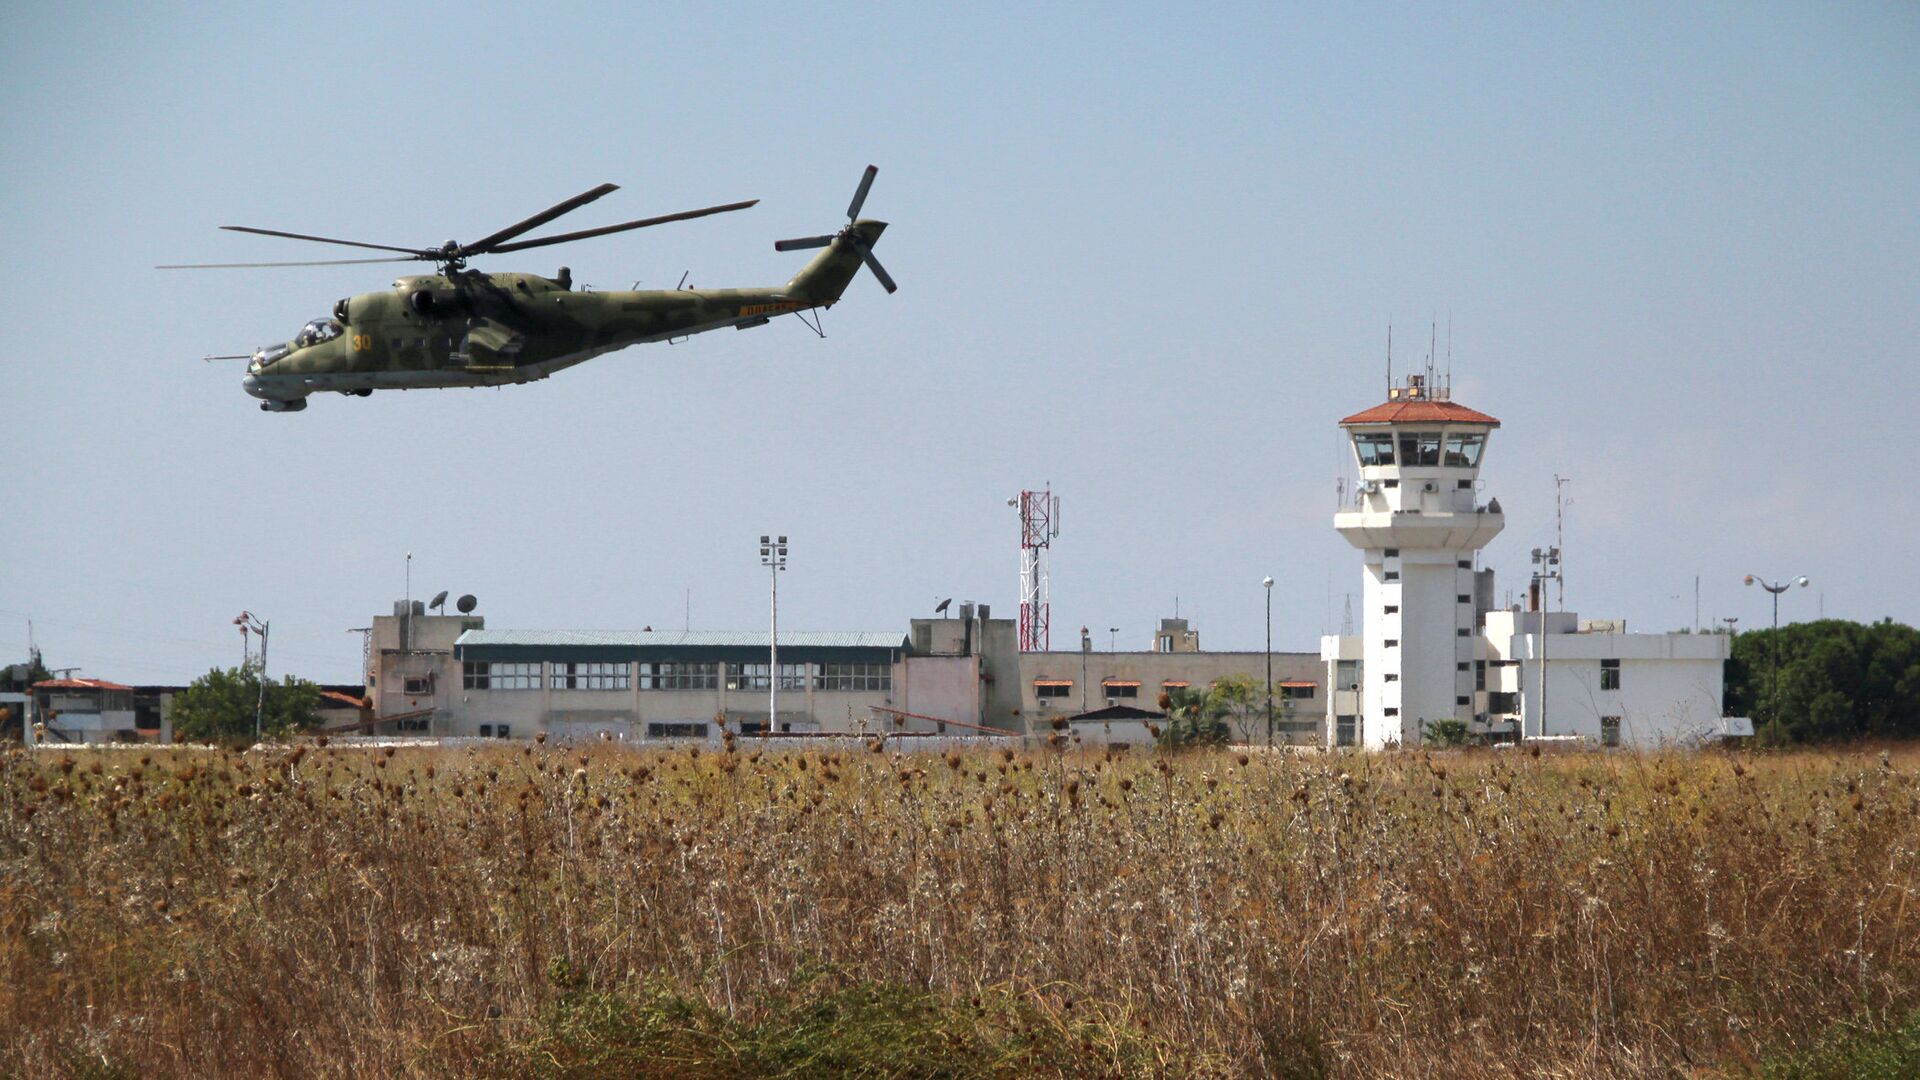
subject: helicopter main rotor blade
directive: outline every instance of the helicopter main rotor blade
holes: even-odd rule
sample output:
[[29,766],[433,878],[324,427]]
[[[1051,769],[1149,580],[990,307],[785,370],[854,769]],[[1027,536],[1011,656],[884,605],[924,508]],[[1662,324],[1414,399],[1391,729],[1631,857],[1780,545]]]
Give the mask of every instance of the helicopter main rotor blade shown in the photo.
[[811,237],[776,241],[773,248],[777,251],[788,251],[824,247],[829,245],[836,237],[831,234]]
[[387,258],[305,261],[232,263],[216,264],[174,264],[158,265],[154,269],[216,269],[239,268],[276,268],[393,263],[415,261],[415,258]]
[[433,258],[435,253],[421,249],[369,243],[250,227],[236,226],[220,226],[223,230],[355,247],[404,253],[419,258]]
[[605,183],[481,239],[459,247],[462,255],[480,254],[495,250],[495,246],[540,226],[618,189],[616,184]]
[[757,204],[756,199],[682,212],[530,240],[494,245],[486,253],[503,253],[574,241],[618,232],[749,208]]
[[870,164],[866,169],[848,211],[848,216],[851,221],[857,219],[871,186],[877,174],[877,166]]

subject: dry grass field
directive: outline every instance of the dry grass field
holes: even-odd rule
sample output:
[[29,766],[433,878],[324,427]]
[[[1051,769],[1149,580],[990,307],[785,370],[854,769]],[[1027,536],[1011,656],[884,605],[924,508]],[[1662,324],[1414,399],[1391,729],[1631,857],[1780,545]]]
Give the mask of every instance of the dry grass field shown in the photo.
[[1820,1074],[1817,1057],[1839,1032],[1902,1031],[1920,997],[1920,754],[1898,749],[1752,755],[1478,753],[1308,756],[1055,752],[759,754],[745,740],[733,751],[642,753],[610,746],[8,753],[0,768],[0,1072],[28,1076],[657,1076],[875,1075],[1686,1076]]

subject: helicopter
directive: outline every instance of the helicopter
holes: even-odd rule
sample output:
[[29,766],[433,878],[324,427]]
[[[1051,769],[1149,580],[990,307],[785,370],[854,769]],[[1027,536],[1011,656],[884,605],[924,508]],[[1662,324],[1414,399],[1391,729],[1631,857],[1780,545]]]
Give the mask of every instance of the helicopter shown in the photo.
[[[737,289],[686,289],[630,291],[575,289],[569,268],[562,266],[554,276],[469,270],[468,260],[746,209],[758,199],[725,204],[533,239],[517,238],[618,189],[613,183],[600,185],[476,241],[417,249],[242,226],[221,226],[230,231],[399,253],[388,257],[297,262],[164,265],[156,269],[209,269],[362,264],[417,261],[436,264],[437,273],[402,276],[387,290],[350,296],[335,303],[329,316],[311,320],[289,341],[222,358],[248,361],[242,386],[268,412],[301,412],[313,393],[330,391],[365,398],[376,390],[499,386],[531,382],[607,353],[644,343],[677,340],[724,327],[744,329],[765,325],[778,316],[832,307],[864,264],[889,294],[898,288],[871,250],[888,224],[859,216],[878,170],[868,165],[847,211],[848,224],[829,234],[777,241],[775,251],[825,248],[784,286]],[[817,313],[809,326],[820,333]]]

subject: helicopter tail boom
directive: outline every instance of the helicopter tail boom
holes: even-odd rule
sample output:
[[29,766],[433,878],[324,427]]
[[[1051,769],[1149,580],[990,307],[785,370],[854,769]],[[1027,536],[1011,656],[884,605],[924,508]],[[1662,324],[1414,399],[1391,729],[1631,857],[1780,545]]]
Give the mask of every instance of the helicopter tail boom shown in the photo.
[[822,251],[787,284],[786,292],[795,298],[808,300],[817,305],[829,305],[838,301],[863,264],[874,266],[882,284],[892,291],[892,282],[878,267],[870,251],[888,225],[883,222],[862,219],[834,236],[823,238]]

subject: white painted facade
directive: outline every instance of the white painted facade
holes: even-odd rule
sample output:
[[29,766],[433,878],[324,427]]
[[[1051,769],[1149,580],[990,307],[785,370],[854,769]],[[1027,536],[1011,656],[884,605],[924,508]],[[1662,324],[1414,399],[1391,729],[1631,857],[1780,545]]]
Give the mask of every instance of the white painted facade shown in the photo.
[[1496,722],[1510,715],[1521,720],[1526,737],[1575,737],[1601,744],[1646,748],[1695,743],[1722,732],[1724,665],[1731,645],[1728,636],[1709,634],[1631,634],[1582,630],[1574,613],[1495,611],[1486,616],[1487,679],[1492,705],[1514,704],[1514,711],[1493,713]]
[[1443,719],[1464,720],[1475,735],[1492,738],[1576,738],[1600,744],[1644,747],[1695,743],[1724,734],[1723,669],[1730,641],[1719,635],[1627,634],[1621,622],[1582,622],[1571,612],[1492,611],[1492,574],[1475,570],[1477,553],[1504,525],[1497,501],[1478,500],[1480,454],[1498,420],[1451,403],[1448,393],[1415,376],[1389,393],[1389,402],[1345,419],[1361,480],[1352,505],[1335,514],[1335,526],[1363,555],[1363,633],[1322,638],[1320,656],[1325,678],[1325,745],[1379,748],[1422,743],[1428,725]]
[[1363,556],[1362,708],[1357,743],[1371,749],[1419,743],[1424,725],[1443,719],[1473,719],[1472,670],[1462,675],[1458,664],[1474,659],[1474,573],[1476,553],[1503,530],[1504,520],[1496,504],[1482,504],[1477,496],[1480,457],[1498,420],[1451,403],[1446,391],[1430,387],[1422,376],[1411,376],[1405,386],[1391,389],[1388,403],[1341,421],[1351,438],[1360,477],[1353,504],[1335,514],[1335,527]]

